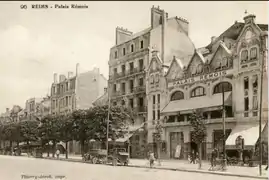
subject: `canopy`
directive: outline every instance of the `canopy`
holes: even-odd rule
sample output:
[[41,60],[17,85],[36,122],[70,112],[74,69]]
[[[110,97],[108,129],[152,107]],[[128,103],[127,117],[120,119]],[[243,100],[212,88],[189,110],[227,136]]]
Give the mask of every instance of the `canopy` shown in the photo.
[[[197,109],[207,108],[214,107],[220,107],[222,104],[222,93],[218,93],[211,96],[204,96],[187,99],[181,100],[171,101],[165,106],[161,112],[162,114],[167,113],[179,112],[182,113],[190,111]],[[224,105],[227,106],[231,106],[232,103],[231,92],[225,92],[224,95]]]
[[[232,128],[232,131],[228,138],[227,137],[226,144],[228,146],[234,146],[236,145],[236,141],[237,137],[241,136],[244,140],[244,145],[247,146],[254,146],[256,143],[259,137],[259,126],[258,122],[253,123],[252,121],[252,123],[242,124],[237,124],[233,130]],[[264,121],[262,124],[262,130],[264,129],[265,125]]]

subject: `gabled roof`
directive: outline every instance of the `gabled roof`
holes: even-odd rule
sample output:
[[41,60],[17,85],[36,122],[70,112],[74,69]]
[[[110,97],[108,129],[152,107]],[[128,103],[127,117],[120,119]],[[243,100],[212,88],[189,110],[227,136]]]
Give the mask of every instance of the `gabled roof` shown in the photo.
[[172,60],[166,73],[165,76],[168,75],[172,67],[172,65],[174,62],[178,64],[183,71],[184,66],[185,67],[182,62],[181,59],[178,58],[174,56],[173,60]]
[[148,66],[147,71],[149,70],[152,64],[153,60],[154,59],[155,59],[159,62],[157,63],[163,64],[163,62],[162,62],[157,50],[152,50],[152,54],[153,54]]
[[209,63],[213,60],[215,56],[219,49],[219,48],[223,48],[227,54],[232,55],[232,53],[226,46],[224,42],[220,41],[219,44],[214,53],[213,52],[210,58],[209,60],[209,58],[207,59]]

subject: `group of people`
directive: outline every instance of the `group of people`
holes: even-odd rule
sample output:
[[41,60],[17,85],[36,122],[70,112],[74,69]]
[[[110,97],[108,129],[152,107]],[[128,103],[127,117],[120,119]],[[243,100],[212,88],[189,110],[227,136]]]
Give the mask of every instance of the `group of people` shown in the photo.
[[192,163],[195,164],[198,162],[199,162],[199,155],[197,151],[192,150],[192,151],[188,156],[188,160],[192,165]]

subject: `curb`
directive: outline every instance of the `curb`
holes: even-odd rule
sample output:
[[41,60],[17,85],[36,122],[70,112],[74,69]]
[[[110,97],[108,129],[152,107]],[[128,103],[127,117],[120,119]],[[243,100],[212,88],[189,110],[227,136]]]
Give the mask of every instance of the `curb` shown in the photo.
[[[193,170],[181,168],[177,168],[159,167],[153,167],[151,168],[146,166],[138,165],[131,165],[131,164],[127,166],[124,167],[146,168],[149,169],[153,169],[168,170],[173,171],[190,172],[195,173],[210,174],[215,175],[230,176],[246,178],[263,179],[267,179],[267,177],[261,176],[244,175],[240,174],[234,174],[227,172],[217,172],[201,170]],[[92,164],[89,162],[84,162],[80,160],[76,159],[59,159],[47,157],[45,157],[41,159],[52,160],[61,161],[72,162],[83,163],[88,164]],[[96,165],[98,165],[97,163]],[[100,165],[102,165],[101,163]]]

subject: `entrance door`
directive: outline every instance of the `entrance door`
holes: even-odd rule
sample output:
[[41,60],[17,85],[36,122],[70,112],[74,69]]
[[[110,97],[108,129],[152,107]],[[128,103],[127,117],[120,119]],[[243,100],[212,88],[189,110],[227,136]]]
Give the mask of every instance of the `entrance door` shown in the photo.
[[184,156],[183,155],[184,139],[183,132],[171,132],[170,135],[170,158],[179,159],[180,159]]
[[[191,132],[190,135],[190,152],[188,153],[192,153],[193,150],[196,154],[198,152],[199,154],[199,149],[198,144],[192,141],[192,136],[193,132]],[[206,158],[206,142],[203,142],[202,145],[202,160],[205,160]]]

